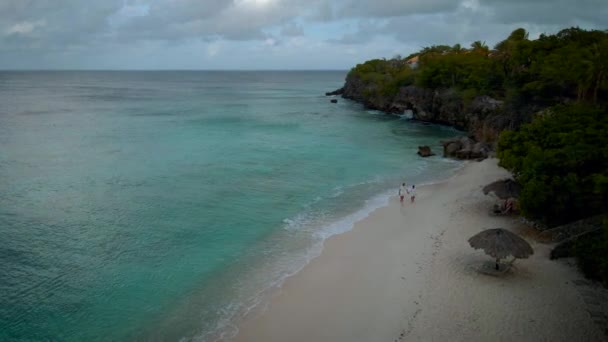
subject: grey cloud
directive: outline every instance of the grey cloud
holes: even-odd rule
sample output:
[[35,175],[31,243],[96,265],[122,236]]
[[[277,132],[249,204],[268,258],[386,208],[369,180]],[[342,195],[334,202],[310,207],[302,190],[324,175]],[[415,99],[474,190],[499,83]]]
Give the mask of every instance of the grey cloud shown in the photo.
[[114,0],[94,2],[84,5],[81,1],[69,0],[46,1],[42,0],[24,0],[18,1],[1,2],[0,11],[0,49],[9,49],[34,47],[43,48],[60,48],[67,45],[87,42],[107,29],[107,17],[122,7],[122,1]]
[[492,12],[492,17],[497,21],[504,24],[521,23],[528,23],[540,25],[558,25],[562,27],[570,25],[590,25],[598,28],[606,25],[606,19],[608,15],[608,6],[605,0],[580,0],[576,1],[568,0],[532,0],[528,1],[520,0],[509,1],[489,0],[480,0],[479,5],[488,9]]
[[[266,39],[265,29],[287,23],[296,18],[314,18],[324,20],[335,20],[341,18],[391,17],[423,12],[448,10],[458,4],[452,0],[401,1],[397,0],[381,0],[365,2],[353,0],[332,1],[326,0],[275,0],[266,2],[262,5],[250,0],[182,0],[178,1],[126,0],[83,1],[75,0],[10,0],[0,3],[0,16],[4,32],[16,33],[19,28],[31,26],[39,22],[45,22],[44,30],[35,35],[22,35],[21,39],[12,38],[11,42],[15,47],[21,43],[25,47],[28,40],[39,39],[38,45],[57,46],[73,44],[89,44],[111,40],[127,42],[142,40],[174,40],[194,38],[205,39],[215,39],[220,38],[234,40]],[[133,8],[146,7],[146,15],[126,16],[124,9],[129,6]],[[283,28],[286,35],[301,34],[297,27]]]
[[[390,17],[385,25],[361,25],[353,32],[345,34],[340,39],[330,40],[335,43],[365,44],[376,37],[384,37],[391,36],[398,41],[409,46],[421,47],[436,44],[467,44],[476,40],[486,41],[491,45],[504,38],[513,30],[519,27],[525,28],[534,37],[541,33],[553,33],[568,26],[578,26],[589,28],[605,29],[604,18],[608,17],[608,6],[604,5],[605,0],[583,0],[576,3],[569,0],[516,0],[512,1],[494,0],[466,0],[454,7],[440,1],[417,8],[417,12]],[[430,9],[435,5],[437,11],[425,13],[425,9]],[[407,4],[412,10],[416,8],[416,2]],[[398,13],[404,13],[398,8],[393,8]],[[394,7],[399,5],[393,2]],[[406,8],[405,3],[401,9]]]
[[283,36],[288,37],[293,37],[302,36],[304,35],[304,31],[302,26],[298,24],[294,23],[290,23],[281,28],[280,34]]
[[[525,27],[532,35],[575,25],[585,28],[605,29],[608,7],[603,0],[449,0],[266,0],[130,0],[0,0],[0,69],[7,58],[19,58],[19,51],[34,51],[23,61],[61,60],[61,54],[97,60],[94,56],[111,56],[118,46],[138,47],[147,46],[150,51],[167,46],[200,46],[216,41],[230,41],[235,44],[283,47],[281,39],[306,41],[310,45],[298,47],[301,51],[300,55],[309,55],[308,49],[335,44],[337,51],[348,45],[358,44],[357,51],[366,51],[386,43],[387,50],[441,44],[468,43],[475,40],[485,40],[490,46],[518,27]],[[55,59],[43,56],[55,53]],[[323,32],[324,26],[333,30]]]
[[184,0],[177,2],[159,2],[150,7],[149,15],[135,18],[129,23],[120,28],[119,34],[130,39],[185,39],[189,38],[212,39],[221,38],[231,40],[240,40],[265,39],[269,36],[263,32],[272,27],[286,24],[307,10],[307,1],[301,0],[271,1],[263,5],[251,0],[239,0],[231,1],[217,0],[209,2],[203,2],[192,0]]
[[394,32],[399,32],[393,36],[397,41],[415,46],[419,49],[426,46],[442,44],[452,45],[458,43],[466,46],[470,43],[477,40],[485,41],[491,44],[498,39],[504,38],[512,29],[508,26],[489,22],[482,18],[476,17],[473,15],[467,15],[461,14],[426,15],[410,17],[407,22],[397,20],[392,20],[387,26],[385,33]]
[[358,21],[356,30],[353,32],[345,34],[340,38],[336,39],[332,39],[326,40],[330,43],[339,44],[353,45],[358,44],[363,44],[367,43],[373,39],[374,37],[387,31],[385,22],[376,20],[361,20]]
[[379,0],[366,2],[355,0],[344,1],[340,7],[339,5],[338,13],[345,16],[368,17],[395,17],[412,15],[417,14],[445,12],[455,10],[461,2],[457,0],[410,0],[406,1],[402,0]]
[[329,21],[334,20],[335,16],[334,15],[334,10],[330,1],[321,1],[318,5],[312,12],[309,16],[309,20],[310,19],[317,21],[325,21],[325,22]]

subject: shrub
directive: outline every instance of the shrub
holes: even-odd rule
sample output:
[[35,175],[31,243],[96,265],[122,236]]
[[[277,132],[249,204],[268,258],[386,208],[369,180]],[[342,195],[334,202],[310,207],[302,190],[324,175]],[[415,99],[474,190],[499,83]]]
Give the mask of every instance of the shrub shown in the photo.
[[577,262],[580,268],[587,277],[601,281],[606,285],[608,285],[608,221],[605,221],[601,232],[579,240],[574,247],[575,254],[577,258]]
[[550,114],[538,118],[531,123],[522,126],[519,132],[506,131],[501,134],[498,144],[498,154],[500,165],[513,172],[514,176],[522,186],[520,201],[522,212],[527,217],[540,220],[551,226],[607,211],[608,198],[608,113],[597,107],[587,105],[575,104],[555,107]]

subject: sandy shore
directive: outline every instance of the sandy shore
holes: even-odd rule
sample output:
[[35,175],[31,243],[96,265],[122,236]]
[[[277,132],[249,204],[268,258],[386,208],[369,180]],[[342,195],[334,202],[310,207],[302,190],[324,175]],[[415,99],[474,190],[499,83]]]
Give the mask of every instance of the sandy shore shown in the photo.
[[[550,246],[535,243],[517,218],[495,217],[488,214],[494,199],[481,193],[481,186],[509,175],[497,166],[496,159],[470,163],[446,182],[419,188],[416,203],[401,205],[395,196],[388,206],[377,210],[365,219],[357,223],[352,231],[328,239],[322,254],[298,273],[288,279],[272,296],[267,306],[249,314],[240,325],[237,341],[420,341],[602,341],[602,332],[594,322],[576,285],[582,278],[573,266],[565,262],[549,261],[548,256]],[[481,251],[475,251],[466,243],[469,237],[482,230],[496,227],[507,228],[528,238],[536,253],[529,259],[516,261],[511,272],[500,278],[480,274],[475,270],[490,259]]]

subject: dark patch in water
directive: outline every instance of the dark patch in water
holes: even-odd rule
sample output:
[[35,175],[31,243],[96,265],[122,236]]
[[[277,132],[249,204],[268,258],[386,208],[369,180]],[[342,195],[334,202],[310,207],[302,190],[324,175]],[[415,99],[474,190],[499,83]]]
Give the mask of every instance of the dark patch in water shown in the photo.
[[174,116],[177,114],[173,112],[166,112],[162,111],[164,112],[154,112],[134,113],[129,116],[140,117],[157,117]]
[[19,112],[18,115],[38,115],[52,113],[49,111],[21,111],[23,112]]

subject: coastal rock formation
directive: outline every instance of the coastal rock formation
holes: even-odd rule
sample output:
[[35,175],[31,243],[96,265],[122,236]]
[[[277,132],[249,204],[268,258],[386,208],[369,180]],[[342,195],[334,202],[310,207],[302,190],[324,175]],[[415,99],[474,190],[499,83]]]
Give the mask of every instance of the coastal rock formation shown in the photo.
[[331,92],[326,92],[325,95],[328,96],[338,95],[342,95],[344,91],[344,87]]
[[604,217],[603,215],[598,215],[583,219],[560,226],[544,230],[538,237],[542,241],[554,243],[557,242],[561,242],[574,237],[594,231],[601,230]]
[[436,154],[432,152],[430,147],[428,146],[419,146],[418,149],[419,149],[417,153],[419,156],[424,157],[434,156]]
[[491,146],[484,142],[477,142],[473,139],[469,137],[457,137],[441,142],[444,149],[444,157],[447,157],[461,159],[483,159],[487,158],[492,150]]
[[539,241],[550,243],[558,243],[552,250],[550,254],[550,259],[555,259],[574,256],[574,248],[576,244],[583,240],[593,240],[598,239],[601,235],[604,216],[602,215],[598,215],[583,219],[560,226],[542,231],[538,237]]
[[336,103],[339,101],[336,99],[331,99],[330,102],[332,103]]
[[580,235],[573,236],[561,242],[555,247],[553,249],[550,254],[550,259],[557,259],[567,257],[571,257],[575,256],[574,251],[576,244],[583,240],[597,240],[601,235],[601,229],[595,230],[579,234]]
[[[474,138],[476,142],[492,143],[496,141],[500,131],[513,126],[510,116],[504,115],[505,110],[503,101],[496,100],[486,95],[479,96],[467,100],[462,93],[455,89],[442,89],[434,90],[411,85],[399,88],[395,95],[388,95],[379,89],[376,83],[365,80],[351,72],[347,77],[344,87],[328,94],[342,94],[342,97],[359,102],[368,108],[379,110],[393,114],[401,114],[407,110],[412,110],[413,119],[425,122],[448,125],[467,132]],[[483,155],[486,145],[480,145],[474,153],[472,145],[470,149],[473,155]],[[460,155],[467,155],[466,151]]]

